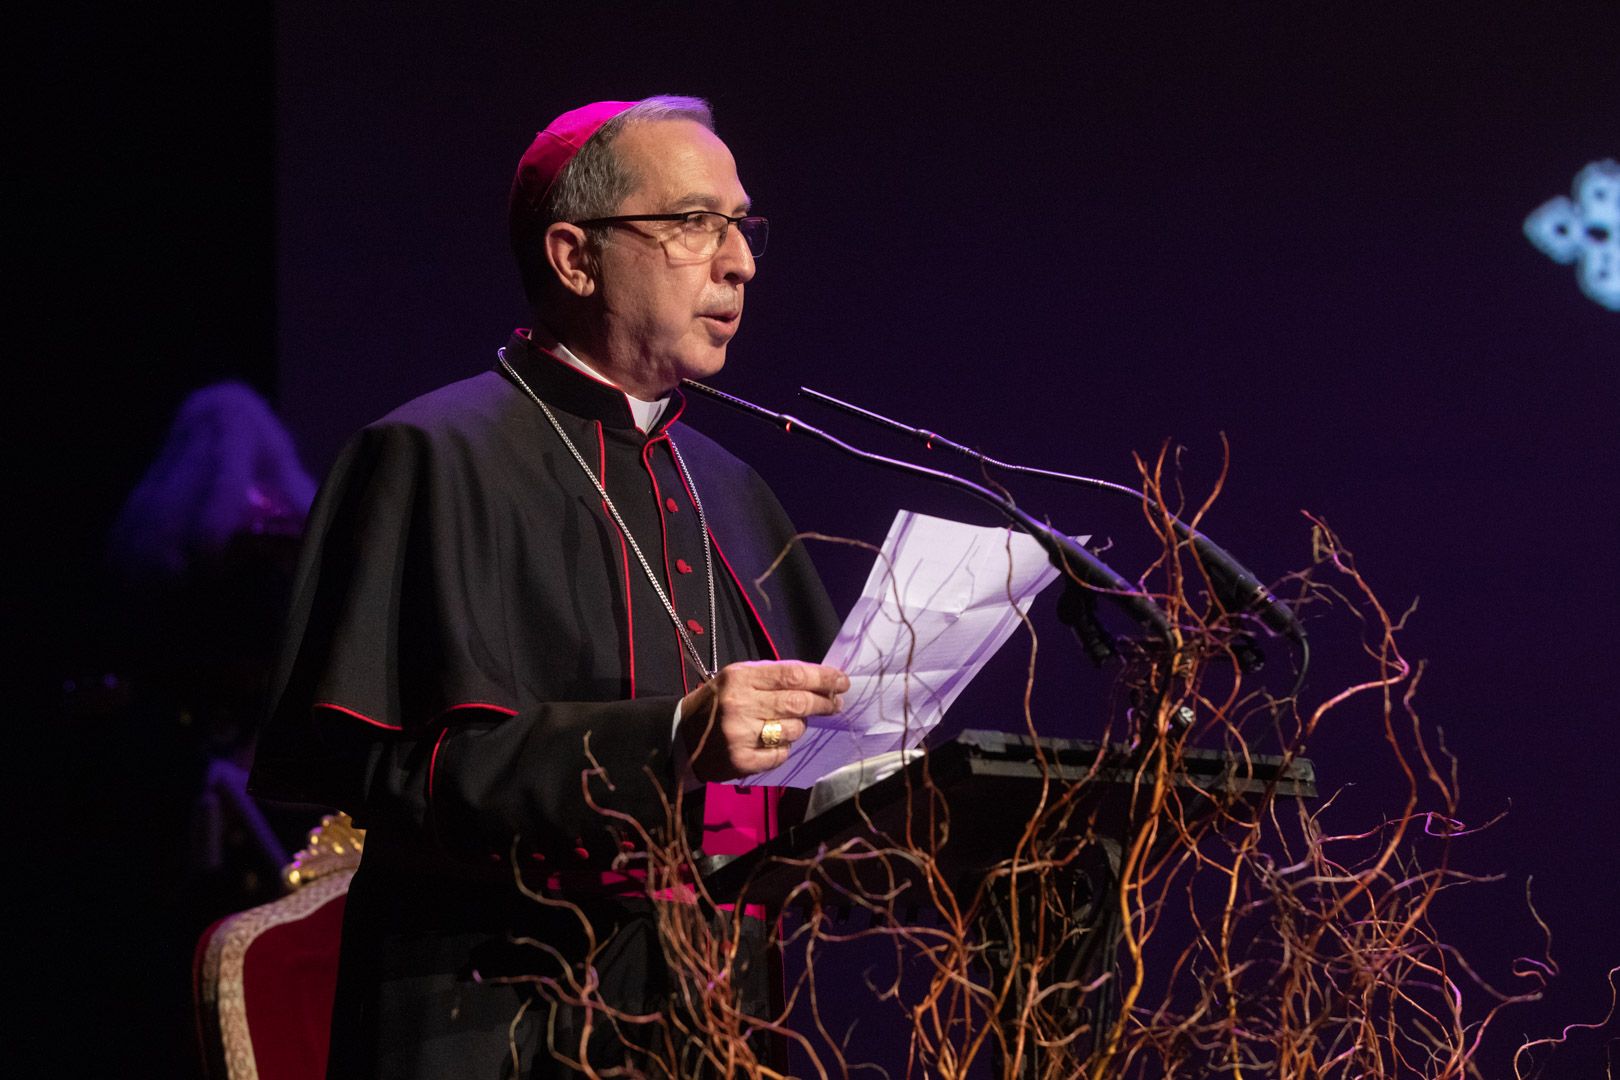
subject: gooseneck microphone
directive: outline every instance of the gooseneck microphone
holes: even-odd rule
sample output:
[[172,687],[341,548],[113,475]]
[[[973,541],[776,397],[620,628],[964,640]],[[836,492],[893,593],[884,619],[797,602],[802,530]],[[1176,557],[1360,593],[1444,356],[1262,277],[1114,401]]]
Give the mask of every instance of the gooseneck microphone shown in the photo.
[[1304,647],[1306,634],[1295,612],[1275,595],[1225,549],[1169,512],[1163,505],[1141,491],[1111,481],[1004,462],[933,432],[906,424],[802,385],[799,392],[825,405],[921,441],[929,448],[940,447],[962,454],[995,469],[1124,494],[1162,514],[1179,536],[1191,543],[1207,573],[1218,603],[1230,613],[1252,612],[1266,627]]
[[[1012,500],[962,477],[860,449],[791,415],[775,412],[687,378],[682,385],[725,405],[767,421],[789,433],[801,433],[821,441],[850,456],[884,467],[956,487],[996,507],[1012,524],[1038,541],[1068,582],[1079,582],[1086,590],[1087,600],[1076,603],[1083,607],[1093,594],[1108,598],[1151,635],[1167,642],[1172,639],[1170,619],[1153,599],[1135,587],[1081,545],[1040,522],[1014,504]],[[1076,626],[1094,660],[1113,650],[1095,638],[1095,627]]]

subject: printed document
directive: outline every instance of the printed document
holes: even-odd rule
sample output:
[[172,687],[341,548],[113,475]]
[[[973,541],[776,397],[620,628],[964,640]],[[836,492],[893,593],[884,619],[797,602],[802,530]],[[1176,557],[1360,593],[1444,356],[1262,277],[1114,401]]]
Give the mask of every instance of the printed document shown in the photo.
[[937,725],[952,702],[1017,628],[1035,595],[1058,576],[1045,552],[1031,536],[1008,528],[980,527],[903,511],[896,516],[861,594],[823,662],[846,672],[851,682],[840,714],[808,718],[805,735],[794,743],[788,761],[776,768],[731,783],[807,788],[834,770],[913,748]]

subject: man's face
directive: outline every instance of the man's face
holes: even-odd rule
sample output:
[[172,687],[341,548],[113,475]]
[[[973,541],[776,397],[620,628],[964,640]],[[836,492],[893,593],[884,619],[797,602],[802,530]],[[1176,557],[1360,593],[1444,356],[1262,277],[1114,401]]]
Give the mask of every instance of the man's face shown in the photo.
[[[606,355],[599,359],[625,387],[640,396],[658,396],[676,386],[681,378],[703,378],[718,372],[724,364],[727,344],[740,326],[745,283],[755,274],[755,262],[737,227],[728,229],[723,243],[711,257],[694,256],[674,238],[678,222],[639,222],[615,228],[602,249],[599,276]],[[734,216],[745,213],[750,205],[729,150],[712,131],[691,120],[662,120],[630,125],[614,146],[639,183],[613,215],[673,213],[709,209]]]

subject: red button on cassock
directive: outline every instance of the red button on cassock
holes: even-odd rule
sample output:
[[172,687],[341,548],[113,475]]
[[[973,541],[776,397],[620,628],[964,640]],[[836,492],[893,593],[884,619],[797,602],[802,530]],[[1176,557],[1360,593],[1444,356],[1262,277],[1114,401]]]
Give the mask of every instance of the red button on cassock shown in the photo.
[[673,497],[666,497],[664,505],[669,512],[679,512],[679,506]]
[[692,567],[685,559],[677,559],[676,564],[676,568],[679,573],[688,574],[694,572]]
[[700,634],[704,633],[704,628],[696,619],[688,619],[685,624],[693,633]]

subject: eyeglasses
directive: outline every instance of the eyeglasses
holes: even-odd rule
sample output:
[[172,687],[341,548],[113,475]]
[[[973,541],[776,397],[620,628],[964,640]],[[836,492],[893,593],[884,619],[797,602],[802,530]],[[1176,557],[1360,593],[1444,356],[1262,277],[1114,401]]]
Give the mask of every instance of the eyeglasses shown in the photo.
[[680,213],[625,215],[583,220],[571,223],[581,227],[615,225],[636,222],[679,222],[680,226],[669,239],[677,240],[685,250],[696,256],[711,257],[723,246],[729,227],[735,224],[753,256],[757,258],[764,254],[768,236],[768,220],[761,216],[731,216],[712,211],[691,211]]

